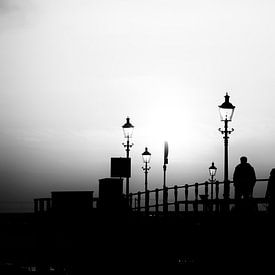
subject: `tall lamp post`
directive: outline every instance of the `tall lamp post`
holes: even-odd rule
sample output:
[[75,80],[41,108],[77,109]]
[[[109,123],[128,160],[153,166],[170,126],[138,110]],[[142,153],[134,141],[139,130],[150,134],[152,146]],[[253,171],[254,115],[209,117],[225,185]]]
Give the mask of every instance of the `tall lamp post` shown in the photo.
[[142,154],[143,160],[145,167],[142,167],[143,171],[144,169],[145,177],[145,212],[148,213],[149,207],[149,201],[148,184],[148,172],[150,169],[150,167],[148,165],[150,161],[151,157],[151,153],[149,152],[147,147],[145,147],[145,151]]
[[227,92],[225,96],[225,101],[219,106],[220,118],[222,119],[220,120],[224,122],[224,129],[219,128],[219,130],[224,136],[224,187],[224,199],[227,200],[229,199],[230,189],[230,183],[228,177],[228,144],[229,134],[231,134],[234,130],[233,128],[229,130],[228,129],[228,122],[232,120],[233,115],[235,107],[232,103],[229,102],[229,96]]
[[169,153],[168,143],[169,142],[165,141],[164,146],[164,161],[163,170],[164,174],[163,179],[163,212],[167,213],[168,211],[168,190],[166,186],[166,172],[168,161],[168,151]]
[[215,177],[217,170],[218,169],[214,166],[214,162],[212,162],[212,164],[209,168],[210,179],[208,180],[210,180],[211,188],[211,200],[213,200],[213,184],[216,182]]
[[[126,139],[126,144],[124,143],[122,143],[123,145],[126,149],[126,158],[129,159],[129,156],[130,148],[135,144],[131,143],[130,142],[130,138],[132,138],[133,131],[134,127],[130,122],[130,118],[128,116],[126,119],[126,123],[122,126],[125,139]],[[129,198],[129,177],[126,177],[126,193],[127,201]]]

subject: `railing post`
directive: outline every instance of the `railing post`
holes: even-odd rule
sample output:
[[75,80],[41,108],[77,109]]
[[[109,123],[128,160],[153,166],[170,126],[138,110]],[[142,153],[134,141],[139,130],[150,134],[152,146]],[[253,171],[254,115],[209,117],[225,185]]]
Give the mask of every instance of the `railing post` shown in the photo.
[[134,203],[135,207],[136,208],[134,208],[136,212],[137,210],[137,198],[134,198],[135,204]]
[[204,211],[207,211],[205,212],[209,211],[209,202],[208,198],[209,194],[208,183],[209,182],[205,181],[205,196],[204,207]]
[[46,201],[46,209],[48,212],[51,208],[51,200],[49,197]]
[[159,190],[157,187],[155,190],[155,202],[156,200],[155,209],[156,213],[158,213],[159,209]]
[[195,197],[194,208],[194,212],[197,212],[198,210],[198,183],[195,183]]
[[149,212],[149,192],[147,189],[145,192],[145,212],[147,216]]
[[223,197],[224,196],[221,207],[222,207],[221,210],[223,212],[229,212],[230,210],[230,202],[229,204],[230,198],[230,182],[228,179],[224,181],[224,193]]
[[185,184],[185,211],[188,212],[188,188],[189,188],[188,184]]
[[138,206],[138,212],[140,212],[140,208],[141,204],[140,206],[141,202],[141,197],[140,190],[137,195],[139,196],[137,198],[138,202],[137,200]]
[[215,195],[216,199],[219,199],[219,181],[216,181],[215,186]]
[[210,185],[211,183],[210,188],[211,188],[210,195],[211,200],[213,200],[213,180],[211,180]]
[[208,183],[209,182],[205,181],[205,195],[207,198],[209,194],[208,193]]
[[39,199],[39,212],[44,212],[44,200],[43,199]]
[[34,199],[34,213],[37,213],[38,211],[38,199]]
[[129,195],[129,206],[132,211],[133,205],[133,195],[131,192]]
[[215,194],[216,206],[216,210],[215,208],[216,212],[219,212],[219,181],[216,181],[215,186]]
[[179,211],[178,196],[178,188],[175,184],[174,189],[174,200],[175,212],[177,213]]

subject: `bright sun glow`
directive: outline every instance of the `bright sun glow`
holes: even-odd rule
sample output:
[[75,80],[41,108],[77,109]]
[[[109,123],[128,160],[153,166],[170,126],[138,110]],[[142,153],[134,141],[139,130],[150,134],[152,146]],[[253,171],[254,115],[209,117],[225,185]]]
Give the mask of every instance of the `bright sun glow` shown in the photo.
[[[187,142],[188,140],[192,140],[191,119],[190,114],[188,118],[187,114],[190,110],[186,109],[182,101],[184,100],[183,97],[167,97],[160,98],[152,107],[151,114],[148,120],[147,126],[154,140],[168,141],[175,144],[182,144],[184,136],[184,142]],[[188,135],[185,134],[188,132]],[[192,112],[189,113],[192,114]]]

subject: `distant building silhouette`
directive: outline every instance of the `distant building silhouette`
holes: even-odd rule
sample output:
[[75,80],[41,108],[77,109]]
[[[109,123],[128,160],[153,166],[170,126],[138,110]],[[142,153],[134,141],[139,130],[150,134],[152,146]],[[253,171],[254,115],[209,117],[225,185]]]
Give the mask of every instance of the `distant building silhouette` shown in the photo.
[[119,178],[104,178],[99,180],[99,190],[98,207],[99,211],[104,211],[121,213],[129,210],[129,207],[125,197],[123,193],[123,179]]
[[93,206],[93,191],[58,191],[56,192],[52,192],[52,211],[62,213],[75,213],[77,214],[85,212],[89,212],[92,210]]

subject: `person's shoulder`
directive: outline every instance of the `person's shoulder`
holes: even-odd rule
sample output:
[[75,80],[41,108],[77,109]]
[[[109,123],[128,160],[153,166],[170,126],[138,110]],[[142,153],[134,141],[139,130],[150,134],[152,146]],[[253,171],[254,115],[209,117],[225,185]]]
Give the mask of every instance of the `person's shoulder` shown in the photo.
[[250,168],[254,170],[254,167],[249,163],[247,163]]

